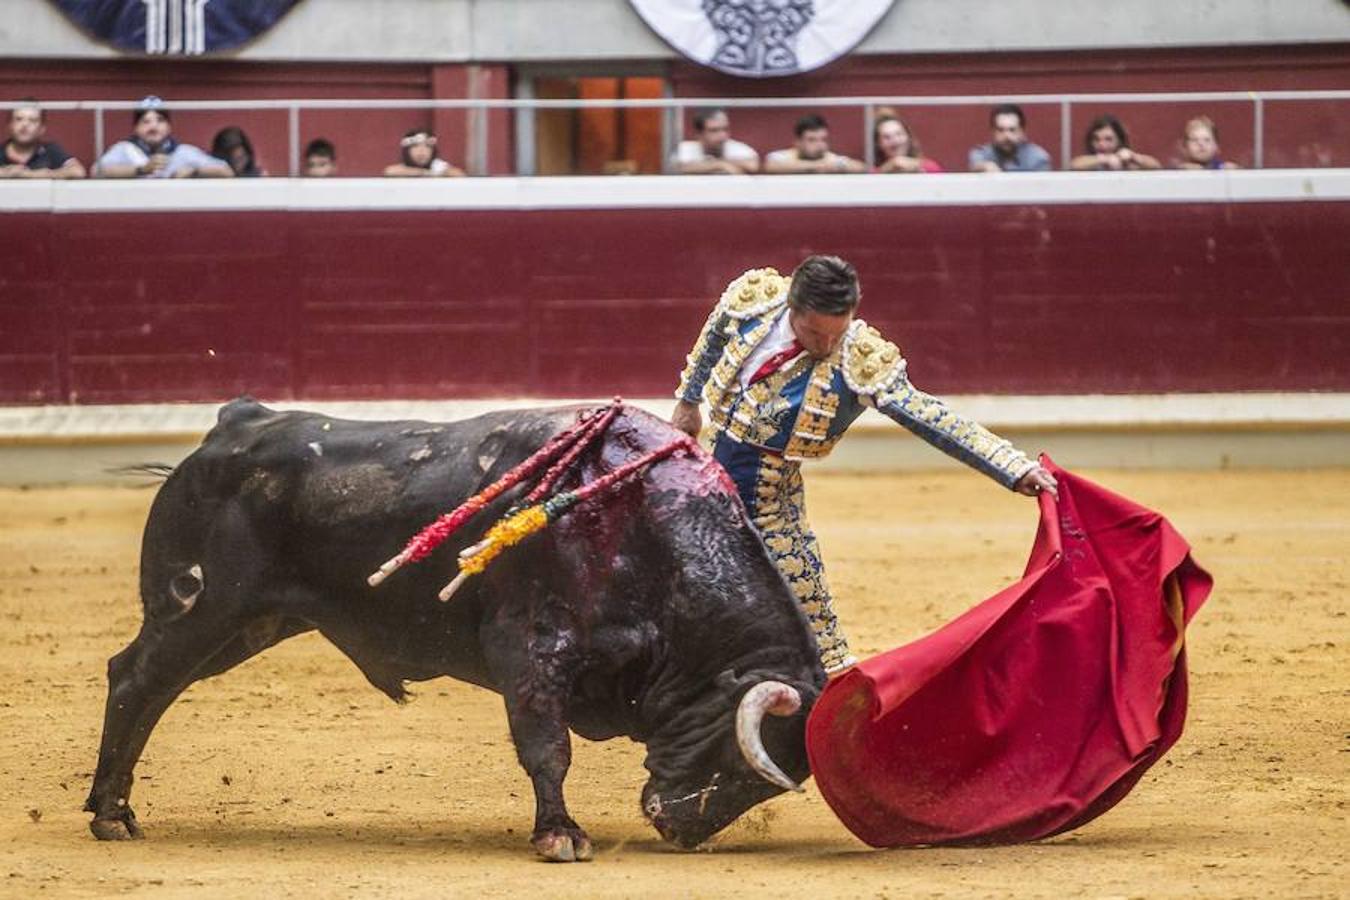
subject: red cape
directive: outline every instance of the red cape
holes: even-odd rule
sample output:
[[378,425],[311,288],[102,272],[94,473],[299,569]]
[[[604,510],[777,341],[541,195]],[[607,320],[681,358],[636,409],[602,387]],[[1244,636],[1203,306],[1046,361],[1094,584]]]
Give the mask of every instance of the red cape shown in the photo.
[[1059,482],[1059,500],[1041,496],[1039,531],[1022,579],[925,638],[863,662],[827,685],[808,719],[807,744],[813,772],[825,800],[854,835],[876,847],[952,843],[995,843],[1034,840],[1081,826],[1117,804],[1183,732],[1187,693],[1183,629],[1210,593],[1211,578],[1190,559],[1188,544],[1162,516],[1043,460]]

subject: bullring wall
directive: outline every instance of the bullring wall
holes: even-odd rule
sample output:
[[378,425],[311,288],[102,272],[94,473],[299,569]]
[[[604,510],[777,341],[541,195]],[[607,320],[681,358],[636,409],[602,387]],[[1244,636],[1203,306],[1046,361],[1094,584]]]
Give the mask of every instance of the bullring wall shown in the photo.
[[1347,390],[1350,384],[1350,174],[1341,169],[1223,173],[1071,174],[913,179],[829,176],[798,179],[494,179],[432,184],[367,181],[0,184],[6,252],[0,272],[0,402],[11,404],[218,401],[245,392],[270,400],[667,396],[699,326],[727,280],[752,265],[789,269],[806,253],[838,253],[857,263],[864,287],[863,316],[901,344],[919,386],[940,393],[1061,394]]

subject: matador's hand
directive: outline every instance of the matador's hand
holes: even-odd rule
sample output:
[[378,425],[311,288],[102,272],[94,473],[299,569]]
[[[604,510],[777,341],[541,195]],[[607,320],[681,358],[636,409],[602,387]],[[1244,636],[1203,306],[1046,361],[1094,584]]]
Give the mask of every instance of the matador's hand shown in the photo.
[[671,422],[676,428],[697,439],[702,429],[702,418],[699,404],[686,401],[678,401],[671,417]]
[[1023,476],[1015,485],[1014,490],[1022,494],[1035,497],[1045,492],[1058,499],[1057,482],[1050,472],[1043,467],[1038,465]]

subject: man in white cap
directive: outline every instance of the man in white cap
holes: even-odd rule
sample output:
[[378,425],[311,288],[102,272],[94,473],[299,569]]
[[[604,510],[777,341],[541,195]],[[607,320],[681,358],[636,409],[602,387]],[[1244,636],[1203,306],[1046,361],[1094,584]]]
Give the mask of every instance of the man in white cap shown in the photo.
[[152,95],[143,99],[133,113],[133,134],[109,148],[99,159],[95,168],[95,175],[106,178],[171,178],[194,177],[232,177],[233,171],[225,161],[216,158],[195,146],[179,142],[173,137],[170,116],[161,99]]

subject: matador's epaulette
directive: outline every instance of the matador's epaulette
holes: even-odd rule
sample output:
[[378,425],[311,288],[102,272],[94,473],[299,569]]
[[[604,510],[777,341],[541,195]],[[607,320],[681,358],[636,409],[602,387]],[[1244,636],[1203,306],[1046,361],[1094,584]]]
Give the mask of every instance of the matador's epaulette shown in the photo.
[[719,306],[730,317],[741,320],[759,316],[777,308],[786,302],[790,278],[780,275],[774,268],[751,269],[731,282],[721,296]]
[[906,362],[897,346],[884,338],[878,330],[868,325],[862,320],[856,320],[851,325],[842,348],[842,373],[849,388],[858,394],[873,395],[878,391],[893,386],[905,372]]

